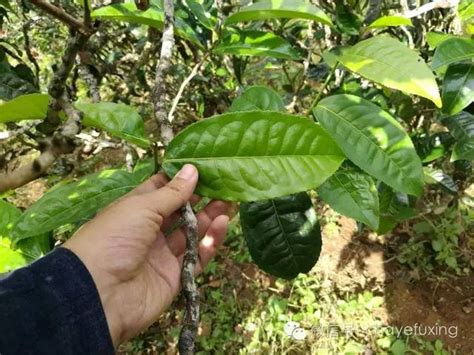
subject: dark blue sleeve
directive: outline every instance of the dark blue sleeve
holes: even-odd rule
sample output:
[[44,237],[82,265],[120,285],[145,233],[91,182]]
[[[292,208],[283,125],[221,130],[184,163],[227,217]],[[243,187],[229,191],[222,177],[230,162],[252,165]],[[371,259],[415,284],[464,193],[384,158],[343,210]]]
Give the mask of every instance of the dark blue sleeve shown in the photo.
[[69,250],[64,248],[59,248],[46,256],[26,267],[12,273],[0,281],[0,355],[19,354],[23,355],[30,354],[114,354],[114,350],[105,316],[97,289],[91,275],[77,256]]

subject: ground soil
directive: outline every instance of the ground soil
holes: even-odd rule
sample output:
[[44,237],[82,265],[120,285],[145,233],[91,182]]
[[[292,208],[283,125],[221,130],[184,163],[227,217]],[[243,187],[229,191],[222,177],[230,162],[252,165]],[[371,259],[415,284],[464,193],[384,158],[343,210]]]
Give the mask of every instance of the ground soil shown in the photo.
[[[429,340],[442,339],[444,343],[459,354],[474,354],[474,275],[457,278],[430,278],[424,277],[413,282],[413,278],[406,277],[411,271],[400,265],[394,258],[384,253],[387,249],[377,242],[371,241],[366,237],[357,235],[355,222],[342,216],[339,222],[341,226],[339,235],[326,238],[319,263],[320,267],[328,274],[336,286],[344,290],[361,289],[379,290],[385,298],[385,313],[382,317],[387,323],[397,327],[417,326],[427,330],[427,334],[434,326],[444,326],[452,332],[438,328],[441,334],[434,336],[428,334],[425,338]],[[455,327],[457,331],[457,335],[453,337]]]

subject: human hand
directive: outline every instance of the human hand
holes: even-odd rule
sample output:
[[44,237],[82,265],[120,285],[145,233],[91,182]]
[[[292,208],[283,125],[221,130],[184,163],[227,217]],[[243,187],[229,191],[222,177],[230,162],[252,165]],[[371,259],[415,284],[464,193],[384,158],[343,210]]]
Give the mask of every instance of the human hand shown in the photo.
[[[162,312],[167,309],[180,289],[180,274],[186,243],[184,231],[180,228],[167,237],[162,233],[179,220],[180,215],[179,210],[186,202],[198,198],[192,195],[198,180],[198,172],[193,165],[186,165],[170,183],[163,174],[156,175],[102,211],[92,220],[86,224],[71,238],[63,246],[74,252],[83,262],[91,274],[98,289],[114,345],[132,337],[153,323]],[[217,247],[222,244],[227,230],[231,205],[220,201],[212,201],[197,215],[199,238],[204,236],[199,245],[199,261],[196,267],[196,273],[200,273],[207,263],[215,256]]]

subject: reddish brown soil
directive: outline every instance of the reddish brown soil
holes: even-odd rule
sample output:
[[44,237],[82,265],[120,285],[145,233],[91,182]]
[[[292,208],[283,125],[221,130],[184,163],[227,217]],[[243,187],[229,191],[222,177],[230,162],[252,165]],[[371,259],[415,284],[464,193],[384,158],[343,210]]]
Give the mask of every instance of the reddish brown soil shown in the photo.
[[376,293],[378,289],[385,298],[385,313],[383,317],[387,323],[397,327],[412,327],[416,326],[426,328],[436,326],[444,326],[446,330],[439,328],[440,336],[426,335],[427,340],[441,339],[451,350],[461,354],[474,354],[474,275],[458,278],[446,278],[432,279],[422,278],[418,281],[410,282],[406,276],[410,272],[384,253],[387,249],[377,242],[355,233],[356,226],[354,222],[343,217],[340,221],[340,233],[336,236],[326,238],[319,267],[329,274],[335,285],[342,290],[369,289]]

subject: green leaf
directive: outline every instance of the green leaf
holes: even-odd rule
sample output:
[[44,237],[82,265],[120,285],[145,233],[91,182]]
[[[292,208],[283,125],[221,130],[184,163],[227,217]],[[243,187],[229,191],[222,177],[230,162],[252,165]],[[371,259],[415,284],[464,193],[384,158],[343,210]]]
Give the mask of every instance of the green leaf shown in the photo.
[[242,31],[239,33],[234,33],[224,38],[220,44],[215,48],[214,52],[220,54],[228,54],[246,56],[266,56],[284,59],[300,59],[299,55],[286,40],[271,33],[256,31]]
[[448,39],[439,44],[434,54],[432,62],[432,69],[435,70],[450,64],[466,60],[472,60],[474,57],[474,39],[456,37]]
[[452,115],[457,114],[474,101],[474,63],[457,63],[449,66],[446,72],[443,82],[443,112]]
[[203,26],[210,30],[214,29],[217,22],[217,19],[211,15],[211,13],[207,11],[206,10],[203,5],[199,1],[193,0],[186,0],[186,3],[189,8],[194,15]]
[[404,92],[421,96],[433,101],[439,108],[442,105],[435,77],[429,68],[420,56],[414,51],[407,47],[398,40],[384,35],[361,41],[347,50],[345,50],[339,60],[342,64],[350,70],[366,78],[389,88],[396,89]]
[[29,94],[25,95],[19,96],[9,101],[0,103],[0,123],[13,122],[18,122],[23,120],[44,119],[46,115],[49,101],[49,96],[46,94]]
[[367,28],[379,28],[383,27],[404,26],[413,26],[412,21],[408,18],[401,16],[382,16],[371,23]]
[[133,170],[134,179],[139,183],[143,182],[144,181],[150,177],[155,173],[155,163],[154,158],[149,158],[142,160],[138,161]]
[[18,96],[31,93],[35,93],[38,91],[33,84],[26,80],[22,78],[14,71],[6,71],[0,70],[0,100],[9,100],[13,99]]
[[186,163],[194,164],[198,169],[201,177],[196,192],[205,197],[244,202],[269,199],[318,187],[337,170],[344,158],[339,148],[321,127],[305,118],[276,112],[263,111],[236,112],[210,118],[191,125],[178,134],[168,146],[163,163],[163,168],[169,176],[173,176]]
[[462,38],[457,36],[450,34],[439,32],[428,32],[426,35],[426,39],[428,44],[431,49],[435,49],[438,45],[447,40],[451,38]]
[[353,95],[336,95],[323,99],[313,111],[315,116],[322,126],[333,138],[352,162],[373,176],[400,191],[419,196],[423,191],[423,174],[421,162],[409,137],[399,123],[388,113],[369,101]]
[[0,0],[0,6],[2,6],[8,10],[13,11],[13,9],[10,4],[9,1],[10,0]]
[[427,184],[438,184],[449,193],[456,194],[458,190],[456,185],[452,178],[441,170],[439,169],[435,169],[428,167],[424,167],[424,179]]
[[331,19],[318,7],[307,1],[301,0],[263,0],[243,8],[238,12],[232,15],[226,20],[226,24],[231,24],[239,22],[258,20],[265,20],[277,18],[296,18],[313,20],[328,25],[332,25]]
[[310,197],[304,192],[271,200],[240,204],[240,215],[243,232],[251,255],[256,264],[264,271],[278,277],[289,279],[296,277],[300,273],[308,273],[316,263],[320,255],[322,243],[320,227]]
[[443,124],[448,127],[451,134],[456,140],[453,150],[451,161],[464,160],[474,160],[474,115],[464,111],[456,115],[442,119]]
[[359,17],[354,13],[349,5],[345,5],[343,1],[336,1],[336,24],[339,31],[346,34],[355,36],[359,35],[361,24]]
[[65,224],[80,222],[91,218],[96,212],[132,189],[139,183],[133,175],[121,170],[106,170],[99,173],[86,176],[75,182],[64,185],[51,190],[46,193],[35,203],[27,209],[16,223],[13,231],[14,243],[37,234],[51,231]]
[[457,10],[458,14],[458,15],[463,21],[471,19],[474,15],[474,3],[470,0],[465,0],[459,2]]
[[3,200],[0,200],[0,274],[12,271],[18,268],[25,266],[46,253],[51,249],[49,243],[49,236],[46,234],[34,236],[21,241],[16,248],[13,248],[11,237],[11,230],[14,224],[19,218],[21,215],[21,211],[11,204]]
[[327,203],[337,212],[364,223],[373,229],[377,231],[379,219],[379,205],[377,189],[373,180],[370,176],[352,167],[342,167],[323,184],[317,190],[321,198]]
[[[140,24],[156,28],[159,30],[163,30],[164,20],[164,15],[162,9],[152,3],[147,10],[142,11],[137,8],[134,2],[130,3],[120,4],[115,4],[99,8],[93,11],[91,17],[106,20],[118,21],[136,24]],[[175,20],[175,27],[176,35],[201,47],[203,46],[194,30],[184,21],[178,17]]]
[[405,220],[412,218],[416,215],[416,212],[410,207],[408,197],[407,195],[396,191],[384,184],[381,184],[379,188],[379,196],[380,216],[378,234],[382,234],[386,233],[395,227],[399,223]]
[[145,148],[149,147],[150,143],[145,134],[144,122],[140,115],[131,107],[127,105],[119,103],[102,102],[98,103],[92,103],[78,102],[74,104],[78,110],[82,111],[84,115],[82,123],[86,126],[93,127],[104,130],[112,135],[126,140],[137,145]]
[[269,111],[284,111],[285,107],[283,101],[279,95],[273,90],[269,88],[260,86],[252,86],[246,90],[237,98],[233,102],[230,108],[229,107],[229,112],[244,111],[254,111],[258,110]]

